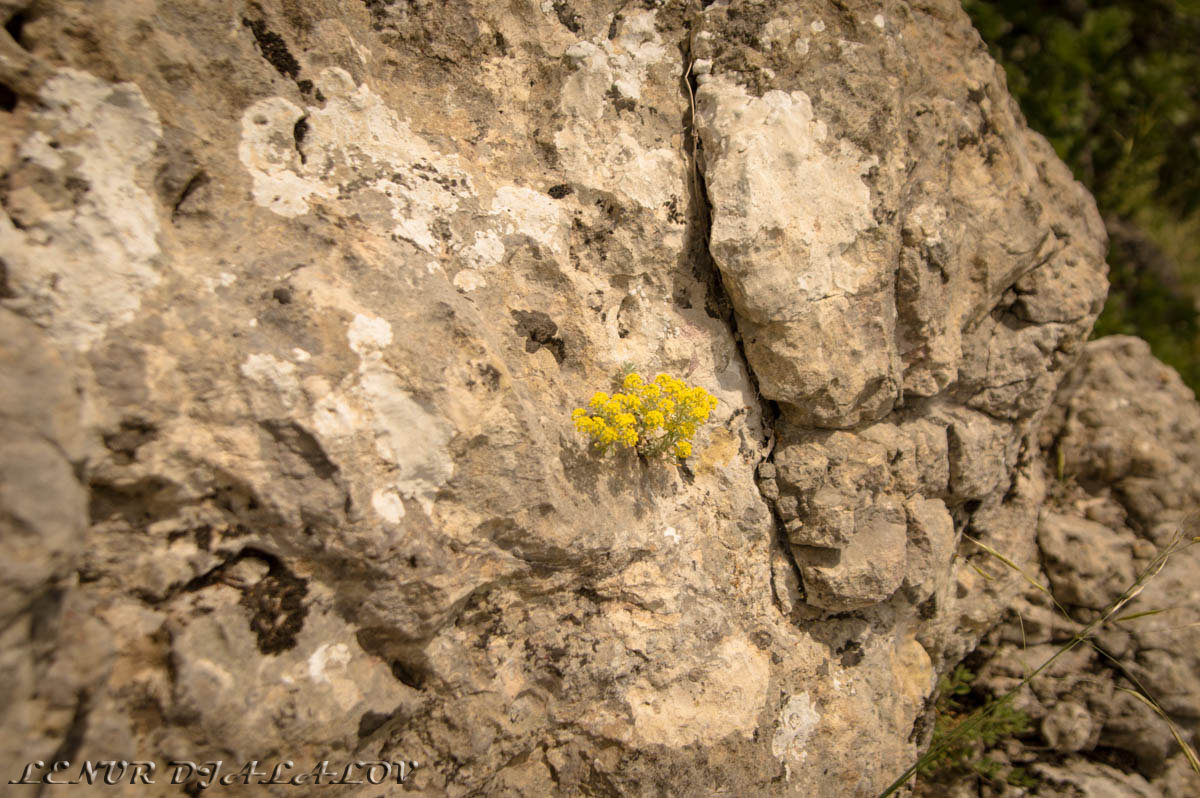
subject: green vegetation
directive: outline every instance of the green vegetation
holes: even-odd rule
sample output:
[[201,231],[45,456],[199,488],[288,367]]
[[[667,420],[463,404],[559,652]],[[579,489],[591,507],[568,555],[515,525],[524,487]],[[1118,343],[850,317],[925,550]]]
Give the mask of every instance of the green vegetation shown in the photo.
[[1196,303],[1200,293],[1200,80],[1200,0],[1051,0],[1037,4],[1015,0],[964,0],[964,6],[993,54],[1006,70],[1009,86],[1032,127],[1047,136],[1058,153],[1096,197],[1114,242],[1109,258],[1112,289],[1094,335],[1122,333],[1145,337],[1158,357],[1178,370],[1193,390],[1200,391],[1200,318]]
[[971,717],[974,708],[970,704],[975,673],[960,664],[954,671],[943,676],[939,682],[935,707],[935,725],[930,749],[933,754],[919,769],[924,776],[936,778],[939,774],[970,769],[990,782],[1000,780],[1019,786],[1035,786],[1036,782],[1023,768],[1006,766],[986,756],[986,751],[1006,739],[1029,733],[1032,729],[1028,715],[1011,706],[1011,695],[999,700],[992,698],[985,703],[980,721],[960,731],[965,721]]

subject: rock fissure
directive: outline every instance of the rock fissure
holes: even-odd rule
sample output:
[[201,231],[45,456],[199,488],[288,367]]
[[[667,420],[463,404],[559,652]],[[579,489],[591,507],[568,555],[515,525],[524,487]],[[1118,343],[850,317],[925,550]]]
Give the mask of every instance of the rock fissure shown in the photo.
[[[707,260],[707,268],[712,274],[710,289],[724,294],[725,290],[720,271],[715,265],[711,252],[712,210],[701,164],[703,153],[696,115],[696,92],[698,88],[692,42],[692,26],[688,25],[683,61],[688,65],[682,78],[688,94],[689,110],[687,122],[689,147],[688,154],[692,199],[701,228],[698,234],[703,245],[701,256]],[[735,313],[731,309],[724,320],[728,326],[737,352],[751,383],[760,411],[765,439],[762,443],[763,448],[755,465],[756,472],[765,463],[771,464],[776,442],[776,423],[780,416],[778,404],[762,396],[754,369],[747,356]],[[783,524],[775,504],[763,493],[761,483],[756,479],[755,483],[760,495],[770,508],[772,525],[772,544],[782,553],[794,576],[801,596],[803,596],[803,579],[799,568],[788,546]],[[776,574],[771,575],[772,599],[785,615],[779,596],[786,588],[775,585]],[[726,301],[718,304],[730,305],[726,293]]]

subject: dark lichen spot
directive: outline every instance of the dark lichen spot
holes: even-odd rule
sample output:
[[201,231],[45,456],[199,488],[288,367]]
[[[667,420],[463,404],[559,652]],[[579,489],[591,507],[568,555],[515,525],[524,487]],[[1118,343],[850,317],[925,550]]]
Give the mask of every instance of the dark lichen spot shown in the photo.
[[396,0],[364,0],[364,5],[375,20],[377,24],[381,23],[386,14],[388,7],[395,4]]
[[565,357],[565,342],[560,338],[556,337],[558,327],[545,312],[513,310],[512,315],[517,321],[517,332],[527,338],[525,349],[527,353],[534,353],[543,347],[549,350],[560,365]]
[[366,711],[360,718],[357,734],[360,739],[367,737],[379,729],[391,717],[389,714],[370,711]]
[[579,16],[573,11],[565,0],[554,0],[553,8],[558,19],[565,27],[573,33],[579,34],[582,30],[582,25]]
[[276,654],[293,648],[296,643],[296,637],[301,630],[307,613],[303,600],[307,594],[307,580],[295,576],[280,562],[274,561],[267,576],[244,592],[240,604],[248,611],[250,628],[256,634],[258,648],[264,654]]
[[294,145],[302,164],[306,163],[307,159],[302,147],[303,142],[309,130],[309,126],[307,120],[307,116],[299,119],[295,124],[293,129]]
[[864,656],[862,645],[856,640],[849,640],[835,652],[840,655],[840,662],[843,667],[851,667],[860,663]]
[[621,94],[614,85],[609,88],[605,95],[607,99],[611,100],[618,111],[631,111],[636,109],[637,105],[636,101]]
[[311,80],[304,79],[304,80],[297,80],[297,86],[301,92],[306,95],[310,95],[313,91],[314,85]]
[[561,199],[572,193],[572,187],[566,184],[559,184],[550,188],[548,191],[549,196],[555,199]]
[[262,55],[280,74],[291,79],[296,80],[300,70],[300,65],[288,50],[285,40],[278,34],[268,29],[265,22],[261,20],[250,20],[243,17],[242,21],[243,25],[251,30]]
[[90,189],[90,183],[85,179],[75,175],[71,175],[65,179],[63,185],[71,197],[72,205],[78,205],[82,201],[83,197]]
[[18,97],[15,91],[11,87],[6,84],[0,83],[0,110],[10,113],[14,111],[18,102]]
[[157,433],[157,427],[150,422],[137,418],[126,418],[121,421],[118,430],[103,435],[103,440],[106,448],[113,453],[115,461],[120,464],[127,464],[133,461],[139,448],[154,438]]
[[501,377],[499,370],[491,364],[485,364],[476,365],[475,370],[478,374],[478,380],[474,377],[468,378],[467,383],[467,387],[474,387],[480,383],[490,391],[494,391],[499,388]]
[[607,37],[610,41],[615,39],[621,22],[624,22],[624,15],[619,11],[614,14],[607,33]]
[[7,263],[0,257],[0,299],[8,299],[13,298],[17,295],[12,289],[8,280],[8,270]]
[[280,286],[274,289],[271,296],[281,305],[286,305],[291,303],[293,298],[291,290],[289,288]]

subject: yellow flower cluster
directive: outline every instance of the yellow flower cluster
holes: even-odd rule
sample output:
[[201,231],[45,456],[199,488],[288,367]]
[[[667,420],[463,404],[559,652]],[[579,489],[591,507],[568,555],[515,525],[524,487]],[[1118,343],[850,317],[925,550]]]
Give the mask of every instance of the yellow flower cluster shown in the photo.
[[620,384],[621,391],[610,396],[603,392],[595,392],[586,408],[576,408],[572,415],[576,428],[590,437],[595,446],[603,452],[613,444],[636,449],[642,455],[659,456],[668,452],[680,459],[686,459],[692,452],[691,438],[699,425],[707,421],[710,414],[716,407],[717,400],[701,387],[690,387],[684,382],[666,374],[658,374],[652,382],[647,382],[635,371],[624,376]]

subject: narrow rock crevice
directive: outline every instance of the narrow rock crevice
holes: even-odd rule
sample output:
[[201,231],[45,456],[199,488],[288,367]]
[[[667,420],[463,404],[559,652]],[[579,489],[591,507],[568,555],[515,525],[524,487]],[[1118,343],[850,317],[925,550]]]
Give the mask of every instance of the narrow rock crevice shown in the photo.
[[210,182],[208,175],[201,169],[191,177],[181,190],[172,208],[171,217],[173,224],[182,212],[181,209],[194,192]]
[[[687,67],[683,76],[683,83],[688,95],[687,134],[685,138],[689,167],[692,212],[688,248],[693,254],[696,277],[705,281],[707,289],[706,308],[710,315],[723,320],[729,328],[734,345],[744,367],[759,405],[765,449],[755,469],[772,462],[777,437],[776,425],[782,414],[777,403],[762,396],[757,376],[746,355],[737,317],[710,249],[712,216],[702,165],[703,148],[698,129],[696,96],[699,89],[695,72],[691,38],[694,23],[689,23],[683,56]],[[804,591],[802,575],[789,546],[784,526],[775,503],[763,493],[757,478],[756,487],[771,512],[775,541],[784,553],[794,572],[803,597]]]
[[706,305],[711,315],[724,321],[729,327],[736,349],[745,368],[761,408],[767,449],[764,461],[770,457],[774,442],[774,422],[781,415],[777,403],[762,397],[757,376],[746,356],[742,337],[729,295],[724,287],[721,273],[712,256],[710,248],[712,217],[702,165],[703,146],[699,135],[696,114],[696,99],[697,85],[689,35],[684,54],[688,66],[683,78],[688,95],[689,105],[685,142],[690,168],[693,217],[696,221],[690,230],[688,249],[694,251],[696,275],[705,280],[708,294]]
[[24,49],[29,50],[28,43],[24,35],[24,30],[25,26],[29,20],[28,9],[19,9],[8,18],[4,25],[4,29],[15,43]]
[[[88,689],[80,689],[77,694],[76,704],[72,719],[60,744],[49,759],[50,763],[75,760],[78,753],[82,746],[86,736],[89,724],[89,717],[91,710],[91,695]],[[39,798],[46,793],[44,789],[49,782],[41,782],[35,794],[35,798]]]

